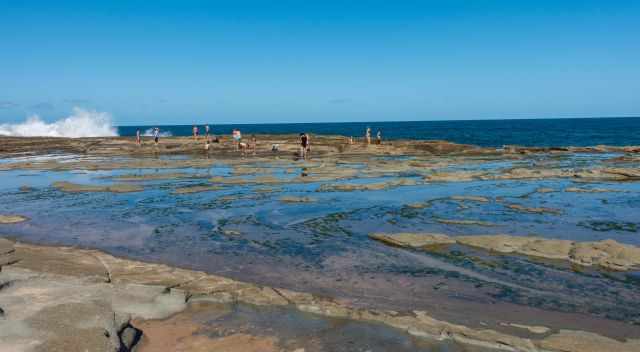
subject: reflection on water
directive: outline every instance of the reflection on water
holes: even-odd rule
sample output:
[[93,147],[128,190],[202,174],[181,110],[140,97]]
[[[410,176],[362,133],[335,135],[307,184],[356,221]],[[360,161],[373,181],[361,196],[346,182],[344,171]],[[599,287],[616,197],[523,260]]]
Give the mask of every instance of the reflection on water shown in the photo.
[[[229,305],[212,303],[204,301],[196,301],[185,311],[165,321],[135,322],[150,336],[142,344],[142,351],[163,349],[174,350],[179,345],[186,349],[190,346],[190,337],[203,351],[210,344],[209,350],[218,350],[218,341],[227,338],[224,350],[231,351],[259,350],[264,351],[351,352],[356,351],[380,352],[384,351],[405,352],[487,352],[496,350],[479,347],[463,345],[451,341],[437,342],[412,337],[402,331],[381,324],[361,322],[345,319],[329,318],[284,307],[259,307],[242,304]],[[260,337],[234,342],[239,335]],[[176,326],[187,326],[191,329],[176,332]]]
[[[443,300],[459,300],[484,304],[500,302],[569,313],[582,313],[609,319],[640,324],[640,281],[637,273],[610,273],[594,269],[575,268],[566,264],[518,256],[494,255],[467,248],[447,248],[434,253],[391,248],[367,238],[370,232],[431,232],[451,235],[506,234],[589,241],[611,238],[622,243],[640,245],[640,183],[575,183],[566,179],[486,181],[440,183],[425,183],[417,175],[402,174],[416,180],[417,184],[372,191],[320,192],[320,185],[327,182],[293,182],[302,168],[295,164],[274,168],[271,164],[251,165],[260,176],[268,175],[291,180],[275,184],[224,184],[222,189],[188,194],[173,194],[176,188],[210,184],[208,177],[233,175],[234,167],[221,162],[206,169],[135,169],[104,171],[34,171],[16,170],[0,172],[0,213],[13,213],[28,216],[30,221],[13,225],[3,225],[3,233],[33,242],[84,246],[99,248],[114,254],[194,268],[269,285],[350,297],[356,303],[374,302],[398,309],[434,308]],[[195,176],[135,181],[145,187],[143,192],[119,194],[105,193],[64,193],[50,186],[53,182],[63,180],[76,183],[105,184],[120,182],[113,176],[163,174],[182,173]],[[536,157],[524,160],[476,160],[460,166],[445,166],[441,169],[484,169],[492,172],[533,163],[552,164],[556,167],[578,167],[612,158],[612,154]],[[399,175],[361,178],[329,182],[354,184],[387,182]],[[605,188],[610,191],[598,193],[565,192],[568,187]],[[305,203],[286,203],[279,201],[282,196],[309,197],[315,201]],[[512,204],[554,210],[540,213],[512,208]],[[486,201],[450,198],[457,195],[485,197]],[[243,177],[250,181],[255,177],[250,170],[241,171]],[[449,220],[478,221],[475,225],[456,224]]]

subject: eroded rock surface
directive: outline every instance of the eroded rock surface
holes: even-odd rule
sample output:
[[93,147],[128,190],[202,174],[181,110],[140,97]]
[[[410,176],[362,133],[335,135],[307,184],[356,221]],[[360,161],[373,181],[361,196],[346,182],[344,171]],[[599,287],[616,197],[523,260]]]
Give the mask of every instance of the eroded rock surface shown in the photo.
[[[165,265],[145,263],[117,258],[98,251],[58,247],[45,247],[22,244],[0,239],[1,257],[12,256],[19,259],[10,262],[5,260],[0,273],[0,306],[5,314],[0,320],[0,343],[11,351],[127,351],[144,338],[144,328],[149,329],[149,335],[157,335],[158,328],[143,321],[166,318],[187,308],[191,301],[205,300],[221,303],[243,302],[254,305],[285,306],[327,317],[377,322],[399,329],[417,337],[435,340],[452,340],[460,343],[510,351],[537,351],[543,347],[545,351],[582,352],[596,347],[600,350],[637,351],[637,341],[617,341],[596,334],[564,331],[539,339],[532,339],[513,336],[489,329],[479,330],[434,319],[425,311],[416,311],[405,313],[352,307],[348,302],[284,289],[262,287],[200,272],[174,268]],[[197,350],[196,346],[225,346],[226,340],[199,337],[204,340],[182,340],[183,346]],[[189,332],[190,326],[177,325],[172,335],[166,335],[168,343]],[[252,344],[257,341],[244,335],[241,340]],[[429,237],[438,242],[447,239],[436,235]],[[263,346],[267,352],[271,345],[262,339]],[[413,237],[401,236],[407,241]]]
[[377,234],[369,235],[373,239],[393,245],[402,247],[427,248],[431,245],[438,245],[455,243],[501,253],[511,253],[543,258],[564,260],[584,266],[598,266],[612,270],[625,271],[640,267],[640,248],[635,246],[622,244],[610,239],[596,242],[577,242],[568,240],[548,239],[537,237],[528,237],[505,235],[448,236],[443,234],[408,233],[386,234]]

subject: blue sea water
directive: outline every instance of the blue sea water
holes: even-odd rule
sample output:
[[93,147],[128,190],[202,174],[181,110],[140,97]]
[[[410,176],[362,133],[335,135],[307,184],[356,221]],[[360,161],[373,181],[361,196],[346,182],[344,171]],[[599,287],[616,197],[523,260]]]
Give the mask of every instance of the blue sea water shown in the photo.
[[[305,132],[324,135],[338,135],[359,137],[363,135],[366,127],[370,127],[374,136],[380,130],[384,139],[448,140],[454,142],[489,147],[500,147],[504,145],[549,146],[640,145],[640,117],[627,118],[532,119],[500,120],[381,122],[310,123],[250,124],[209,124],[214,134],[219,135],[230,134],[233,128],[239,128],[244,135],[257,134],[284,134]],[[161,131],[169,133],[174,136],[191,136],[193,125],[169,125],[160,127]],[[143,132],[155,126],[119,126],[118,131],[121,136],[134,136],[138,128]],[[201,134],[205,130],[201,124]]]

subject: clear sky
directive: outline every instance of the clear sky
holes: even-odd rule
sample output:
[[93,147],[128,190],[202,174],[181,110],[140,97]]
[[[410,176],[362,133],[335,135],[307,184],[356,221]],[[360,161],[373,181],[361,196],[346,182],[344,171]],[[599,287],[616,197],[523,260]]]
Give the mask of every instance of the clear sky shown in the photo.
[[15,122],[35,113],[48,121],[69,115],[73,106],[110,112],[117,124],[153,124],[301,122],[617,116],[640,116],[640,1],[613,0],[461,1],[310,1],[99,1],[0,1],[0,122]]

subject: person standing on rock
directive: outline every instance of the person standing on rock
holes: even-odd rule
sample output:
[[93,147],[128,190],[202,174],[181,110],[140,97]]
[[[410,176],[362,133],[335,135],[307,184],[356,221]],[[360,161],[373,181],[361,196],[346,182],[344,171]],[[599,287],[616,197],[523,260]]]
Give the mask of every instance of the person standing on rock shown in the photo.
[[233,129],[232,134],[233,141],[236,150],[240,150],[240,145],[242,137],[241,133],[239,129]]
[[210,129],[209,125],[205,125],[205,132],[207,140],[209,140],[210,133]]
[[252,134],[250,143],[250,147],[252,150],[252,155],[256,156],[257,140],[255,135],[253,135]]
[[365,134],[366,144],[369,145],[371,144],[371,128],[367,126]]
[[195,124],[193,127],[193,136],[194,140],[197,140],[198,138],[199,130],[198,132],[198,128]]
[[305,133],[305,135],[307,139],[305,155],[307,158],[310,154],[310,137],[308,133]]
[[299,139],[300,147],[300,157],[304,159],[305,157],[306,159],[306,155],[308,144],[308,137],[306,133],[300,133]]
[[156,146],[158,145],[159,141],[159,133],[160,135],[159,129],[160,128],[156,127],[154,129],[153,135],[154,133],[154,141]]
[[377,131],[376,140],[376,144],[380,145],[381,143],[381,131],[379,130]]
[[140,129],[137,129],[136,134],[136,143],[139,147],[141,144],[141,134]]

